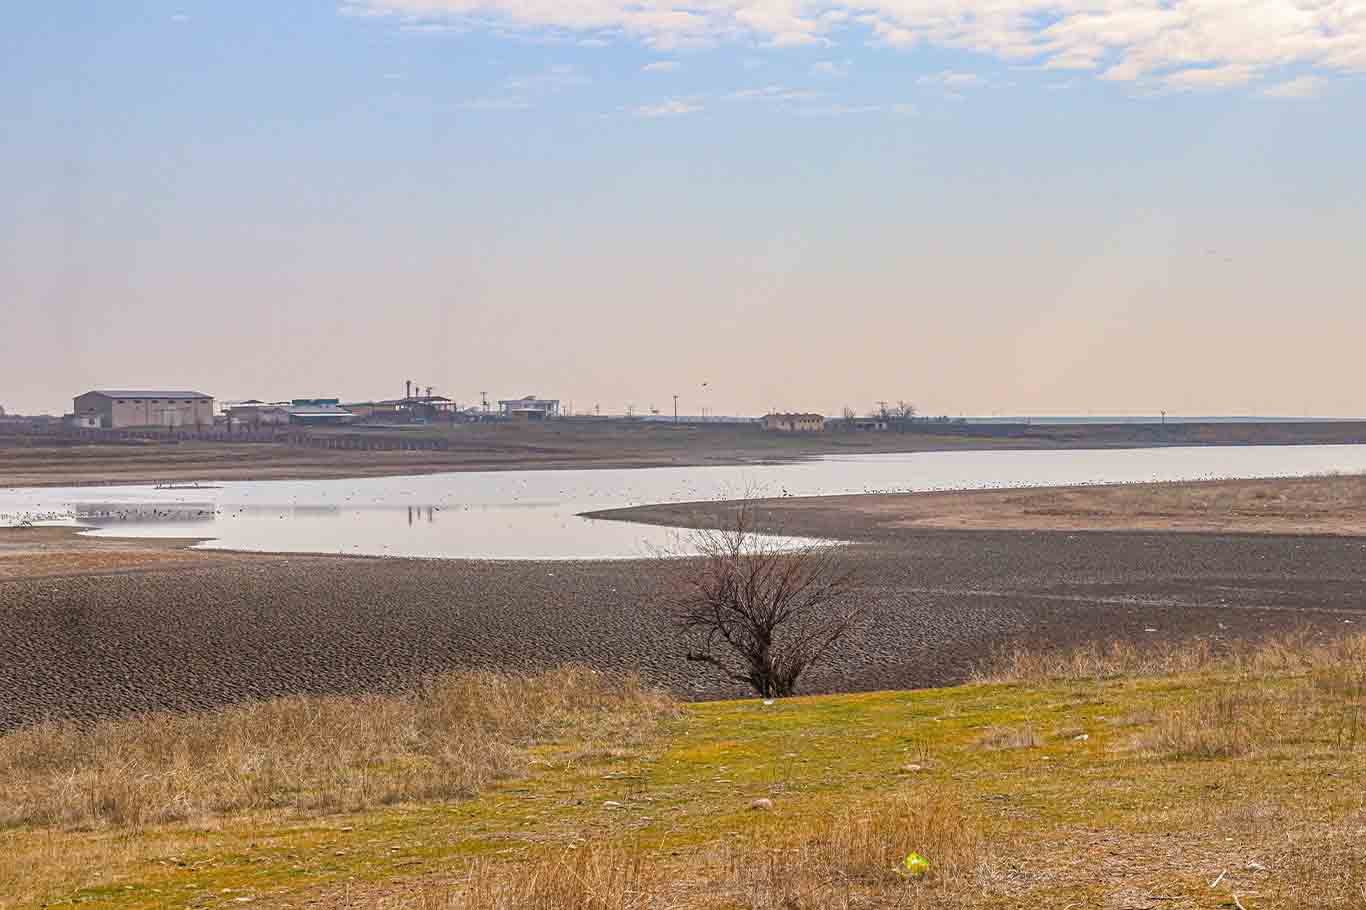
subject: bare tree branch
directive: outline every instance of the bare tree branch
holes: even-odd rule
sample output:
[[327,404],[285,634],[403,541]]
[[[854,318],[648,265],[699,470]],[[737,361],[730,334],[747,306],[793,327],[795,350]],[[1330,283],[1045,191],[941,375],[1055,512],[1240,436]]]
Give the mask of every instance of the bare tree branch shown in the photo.
[[863,620],[864,608],[858,597],[860,582],[846,561],[842,546],[820,543],[791,546],[781,540],[756,533],[754,502],[747,500],[738,507],[733,524],[723,530],[707,529],[694,532],[690,541],[697,555],[682,591],[672,602],[675,624],[700,642],[700,649],[687,652],[687,660],[710,665],[734,681],[746,682],[765,698],[792,695],[803,672],[826,657]]

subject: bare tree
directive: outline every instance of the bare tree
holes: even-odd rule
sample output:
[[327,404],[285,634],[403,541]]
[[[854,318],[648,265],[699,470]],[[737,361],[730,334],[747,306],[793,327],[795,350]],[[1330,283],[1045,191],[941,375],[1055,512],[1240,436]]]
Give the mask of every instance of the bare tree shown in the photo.
[[755,528],[753,503],[746,501],[737,510],[733,524],[723,529],[695,531],[689,540],[699,555],[682,592],[672,603],[676,625],[690,634],[699,647],[688,652],[687,660],[711,665],[733,681],[748,684],[763,698],[792,696],[803,673],[823,659],[861,622],[866,608],[858,596],[860,584],[839,545],[819,543],[792,546],[778,538],[757,534]]
[[904,400],[899,400],[896,405],[895,414],[898,418],[906,420],[914,418],[917,413],[917,409],[911,402]]
[[842,416],[845,421],[851,421],[856,419],[857,415],[854,409],[847,405],[842,408]]

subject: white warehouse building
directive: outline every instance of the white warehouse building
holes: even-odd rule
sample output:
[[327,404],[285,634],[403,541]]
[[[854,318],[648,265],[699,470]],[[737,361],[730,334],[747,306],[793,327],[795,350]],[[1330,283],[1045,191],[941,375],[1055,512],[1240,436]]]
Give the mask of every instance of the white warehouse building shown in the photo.
[[195,391],[125,390],[95,390],[76,397],[73,406],[74,418],[79,421],[98,420],[99,427],[107,429],[154,427],[211,427],[214,422],[214,398]]

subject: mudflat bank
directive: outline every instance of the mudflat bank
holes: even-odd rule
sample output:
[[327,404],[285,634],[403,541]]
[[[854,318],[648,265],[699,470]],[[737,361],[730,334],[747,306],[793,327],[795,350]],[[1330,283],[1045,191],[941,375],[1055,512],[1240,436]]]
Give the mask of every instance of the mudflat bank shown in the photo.
[[11,487],[241,480],[316,479],[518,469],[621,468],[781,462],[832,454],[867,454],[957,450],[1122,448],[1195,445],[1366,444],[1366,422],[1044,426],[928,424],[907,432],[829,432],[813,434],[769,434],[754,425],[569,420],[536,425],[460,425],[452,427],[311,430],[317,441],[348,440],[358,443],[400,439],[418,441],[438,448],[394,451],[300,446],[277,442],[194,441],[170,438],[122,441],[0,434],[0,486]]
[[[899,530],[923,528],[1008,531],[1145,531],[1311,535],[1366,535],[1366,474],[1301,478],[1242,480],[923,493],[767,499],[754,504],[756,516],[767,529],[799,535],[848,540],[895,540]],[[593,517],[688,528],[724,526],[736,512],[734,503],[681,503],[594,512]]]
[[[0,730],[48,718],[92,719],[154,709],[197,709],[290,693],[347,693],[396,690],[425,674],[466,666],[534,670],[576,661],[601,670],[630,670],[688,700],[739,696],[747,693],[686,661],[668,617],[667,602],[689,565],[676,562],[470,562],[200,553],[172,545],[116,549],[127,542],[91,541],[72,545],[87,565],[65,572],[53,548],[45,565],[31,561],[34,548],[62,545],[50,529],[0,531],[15,563],[0,584]],[[961,681],[995,649],[1016,643],[1056,647],[1088,641],[1176,642],[1199,638],[1218,643],[1306,627],[1327,636],[1366,625],[1366,543],[1354,538],[1222,534],[951,531],[881,525],[848,554],[867,582],[869,622],[828,665],[812,673],[804,686],[809,693],[925,687]],[[89,565],[97,552],[113,564]]]

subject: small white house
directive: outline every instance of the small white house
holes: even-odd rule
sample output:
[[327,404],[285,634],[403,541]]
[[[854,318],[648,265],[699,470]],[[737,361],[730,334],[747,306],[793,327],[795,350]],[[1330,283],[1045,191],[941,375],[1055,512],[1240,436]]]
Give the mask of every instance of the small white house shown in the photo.
[[811,413],[770,413],[763,418],[763,426],[766,431],[788,433],[817,433],[823,431],[825,426],[825,419],[823,415]]
[[532,394],[521,399],[503,400],[499,401],[502,416],[506,418],[536,421],[560,417],[560,401],[556,399],[540,399]]

